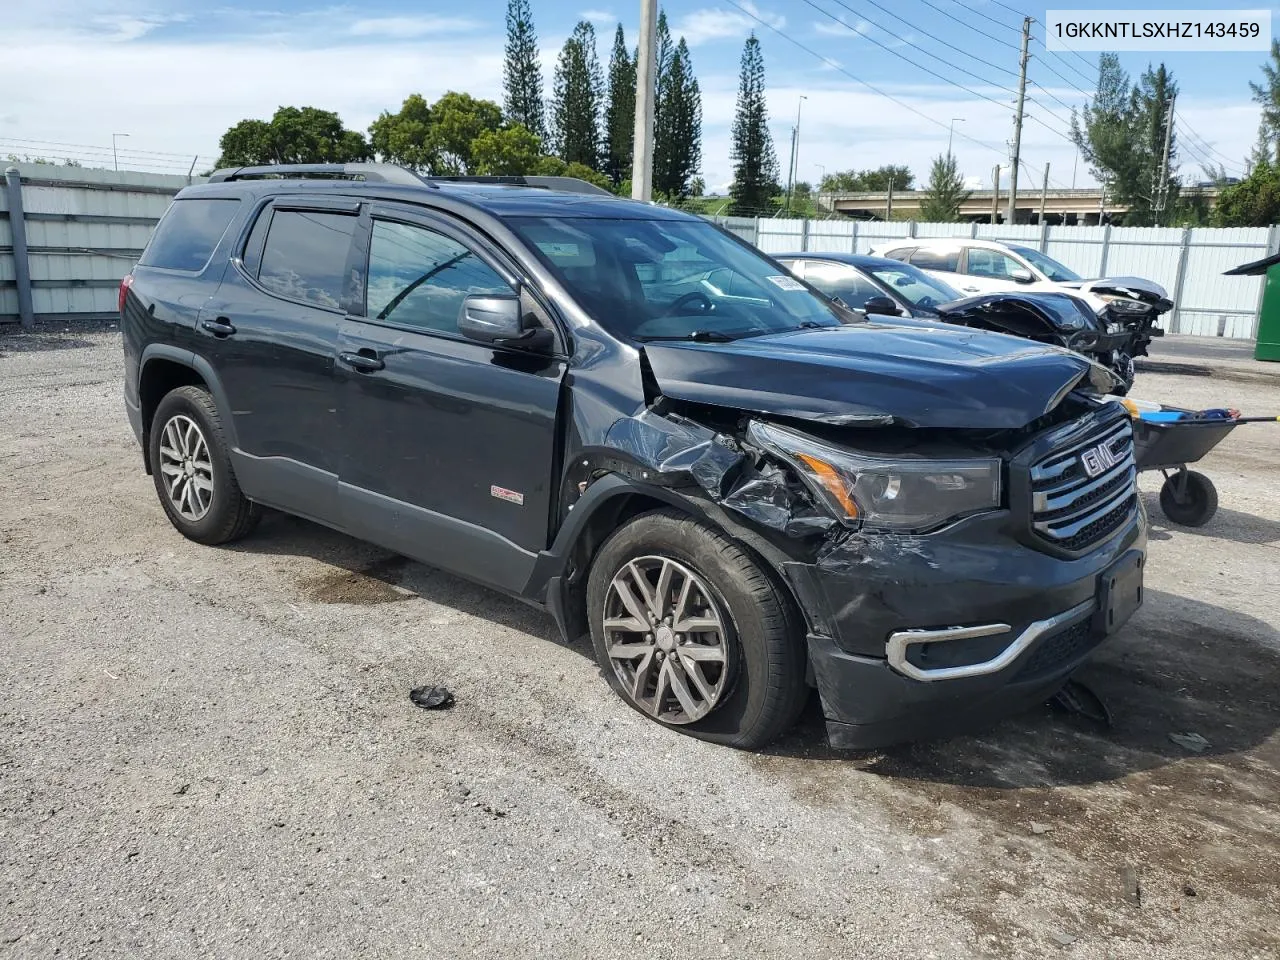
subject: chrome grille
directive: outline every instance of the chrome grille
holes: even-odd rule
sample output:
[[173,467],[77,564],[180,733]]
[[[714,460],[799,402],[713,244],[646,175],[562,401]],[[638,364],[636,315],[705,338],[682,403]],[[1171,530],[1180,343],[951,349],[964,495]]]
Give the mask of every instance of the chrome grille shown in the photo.
[[1053,451],[1031,468],[1033,528],[1036,534],[1053,545],[1072,551],[1083,550],[1105,539],[1124,524],[1136,502],[1136,473],[1132,428],[1127,419],[1097,432],[1085,439]]

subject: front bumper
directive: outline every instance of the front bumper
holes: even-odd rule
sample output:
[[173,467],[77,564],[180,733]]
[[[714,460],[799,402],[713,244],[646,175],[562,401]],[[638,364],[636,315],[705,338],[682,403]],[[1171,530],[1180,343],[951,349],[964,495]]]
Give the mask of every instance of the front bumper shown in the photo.
[[1014,525],[1007,511],[968,519],[938,534],[922,537],[850,536],[811,563],[788,563],[784,570],[807,617],[810,658],[832,745],[865,749],[982,726],[1047,700],[1107,636],[1097,617],[1101,575],[1128,554],[1145,554],[1146,519],[1139,504],[1130,520],[1108,540],[1081,558],[1065,559],[1042,552],[1013,536]]

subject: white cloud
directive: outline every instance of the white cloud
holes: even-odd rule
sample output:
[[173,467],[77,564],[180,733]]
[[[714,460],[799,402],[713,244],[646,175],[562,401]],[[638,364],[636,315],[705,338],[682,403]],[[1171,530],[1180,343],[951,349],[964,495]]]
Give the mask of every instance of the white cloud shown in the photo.
[[413,38],[438,34],[470,32],[480,28],[484,25],[478,20],[460,17],[419,16],[421,17],[398,17],[370,18],[357,21],[350,26],[351,35],[361,37]]
[[849,38],[851,33],[865,35],[872,29],[872,25],[866,21],[860,19],[850,25],[842,16],[838,22],[829,19],[813,22],[813,28],[814,32],[821,35],[834,36]]
[[683,36],[691,47],[718,40],[745,38],[751,31],[761,29],[761,22],[778,30],[785,26],[785,17],[762,10],[749,0],[743,0],[741,6],[752,15],[735,8],[707,8],[696,10],[684,16],[673,25],[671,32],[676,37]]
[[613,12],[597,9],[589,9],[581,12],[580,17],[585,20],[600,24],[605,24],[617,22],[617,18]]

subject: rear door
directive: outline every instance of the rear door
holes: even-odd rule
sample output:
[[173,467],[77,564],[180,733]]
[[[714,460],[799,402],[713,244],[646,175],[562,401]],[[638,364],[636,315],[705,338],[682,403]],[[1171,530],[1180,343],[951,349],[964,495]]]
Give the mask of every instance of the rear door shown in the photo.
[[247,496],[329,524],[338,521],[337,484],[339,449],[332,368],[339,329],[354,289],[351,268],[360,202],[344,198],[281,197],[263,206],[214,299],[206,305],[196,331],[203,341],[198,350],[209,359],[225,390],[239,448],[233,454],[236,473]]
[[959,246],[933,247],[924,246],[914,250],[905,261],[940,280],[958,288],[967,293],[976,292],[966,289],[963,283],[967,278],[958,275],[961,269],[962,251]]
[[[480,343],[463,337],[458,330],[459,311],[467,294],[511,294],[520,290],[520,278],[511,264],[482,238],[451,218],[389,206],[373,209],[362,235],[366,295],[342,324],[337,347],[338,407],[343,453],[339,479],[346,527],[356,534],[403,553],[503,589],[518,591],[527,580],[537,553],[548,545],[555,477],[559,475],[557,420],[561,381],[567,362],[561,350],[547,356]],[[546,309],[525,289],[523,309],[554,329]]]

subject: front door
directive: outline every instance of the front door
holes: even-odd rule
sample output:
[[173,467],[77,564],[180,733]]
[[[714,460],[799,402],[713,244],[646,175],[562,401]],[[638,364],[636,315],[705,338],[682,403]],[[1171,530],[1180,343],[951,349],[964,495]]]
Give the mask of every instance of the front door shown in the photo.
[[336,523],[338,457],[333,372],[334,354],[345,301],[350,295],[349,262],[358,220],[358,202],[310,198],[303,202],[281,198],[263,209],[213,299],[202,309],[196,333],[204,340],[198,350],[209,358],[225,392],[236,439],[233,464],[246,496],[327,523]]
[[[413,557],[506,590],[519,591],[527,580],[538,552],[548,545],[555,477],[559,476],[556,421],[565,358],[485,345],[462,337],[458,330],[459,311],[467,294],[511,294],[519,289],[515,272],[478,238],[440,218],[388,208],[374,211],[367,233],[366,303],[344,321],[339,332],[336,369],[340,430],[345,450],[339,474],[345,526],[356,534]],[[550,320],[525,292],[527,310]]]

